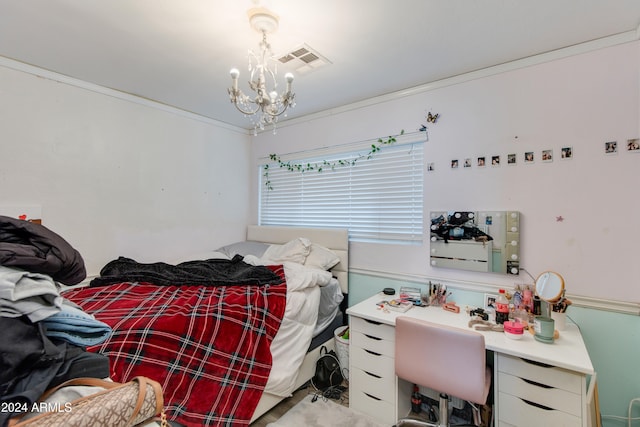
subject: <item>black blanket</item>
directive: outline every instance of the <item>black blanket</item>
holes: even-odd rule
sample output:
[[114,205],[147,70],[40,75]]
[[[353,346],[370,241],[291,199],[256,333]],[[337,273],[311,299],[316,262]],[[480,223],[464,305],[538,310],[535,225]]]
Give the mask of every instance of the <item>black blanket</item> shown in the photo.
[[281,282],[281,278],[265,266],[253,266],[244,262],[242,256],[237,255],[231,260],[221,259],[195,260],[173,265],[161,262],[145,264],[137,262],[129,258],[121,257],[106,264],[101,271],[99,277],[93,279],[89,285],[93,287],[125,282],[139,282],[165,286],[182,285],[224,286],[235,285],[254,285],[277,284]]
[[49,275],[55,280],[68,285],[76,285],[86,278],[86,272],[84,262],[79,252],[60,236],[42,225],[6,216],[0,216],[0,265],[17,268],[22,270]]

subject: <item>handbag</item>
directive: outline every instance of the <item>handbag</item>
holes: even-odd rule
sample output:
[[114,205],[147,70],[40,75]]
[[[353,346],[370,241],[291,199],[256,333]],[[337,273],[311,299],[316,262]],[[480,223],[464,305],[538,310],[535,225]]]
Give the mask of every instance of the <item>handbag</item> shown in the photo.
[[329,388],[338,386],[343,382],[344,378],[341,371],[339,360],[334,350],[328,351],[326,347],[322,346],[320,350],[320,356],[316,363],[316,367],[315,374],[311,380],[312,385],[317,389],[324,391]]
[[75,378],[47,391],[40,399],[41,403],[62,387],[71,386],[94,386],[104,388],[105,390],[83,397],[57,407],[53,410],[14,424],[10,423],[11,427],[82,427],[86,426],[123,427],[128,427],[151,421],[156,415],[160,415],[163,426],[168,426],[163,409],[163,393],[160,384],[146,377],[139,376],[124,384],[92,378]]

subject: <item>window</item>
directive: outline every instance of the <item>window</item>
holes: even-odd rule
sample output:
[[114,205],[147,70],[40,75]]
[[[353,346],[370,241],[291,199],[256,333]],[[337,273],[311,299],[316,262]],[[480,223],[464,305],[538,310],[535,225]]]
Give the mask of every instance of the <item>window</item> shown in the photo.
[[[361,150],[306,158],[288,159],[294,164],[325,165],[322,171],[291,172],[286,168],[279,167],[278,163],[269,163],[266,177],[263,164],[261,171],[259,220],[261,225],[276,225],[310,227],[348,228],[351,241],[360,241],[411,244],[421,244],[423,237],[423,150],[424,142],[386,144],[368,159],[364,158],[371,146]],[[359,159],[352,165],[330,167],[340,160],[348,160]],[[264,184],[268,178],[271,190]]]

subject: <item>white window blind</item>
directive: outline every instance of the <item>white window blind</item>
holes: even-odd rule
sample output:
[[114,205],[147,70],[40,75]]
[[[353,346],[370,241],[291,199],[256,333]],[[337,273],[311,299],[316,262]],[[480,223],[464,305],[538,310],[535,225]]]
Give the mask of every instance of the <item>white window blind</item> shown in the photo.
[[[348,228],[350,240],[375,242],[417,244],[423,241],[423,142],[387,145],[367,159],[360,156],[367,154],[368,149],[352,152],[326,155],[319,157],[291,160],[291,164],[322,165],[326,160],[321,173],[316,170],[300,172],[279,167],[278,163],[269,163],[267,177],[263,165],[261,167],[260,204],[259,221],[263,225],[340,228]],[[339,160],[349,160],[358,159],[354,165],[329,167],[326,163],[333,164]],[[264,183],[269,180],[271,190]]]

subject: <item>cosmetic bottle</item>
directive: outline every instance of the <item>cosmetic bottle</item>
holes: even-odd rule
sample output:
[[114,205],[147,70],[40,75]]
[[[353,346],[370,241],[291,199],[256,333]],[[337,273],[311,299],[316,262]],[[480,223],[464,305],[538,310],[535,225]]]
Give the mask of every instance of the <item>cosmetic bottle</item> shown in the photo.
[[500,289],[495,305],[496,305],[496,324],[502,324],[509,319],[509,301],[506,297],[506,293],[504,289]]

